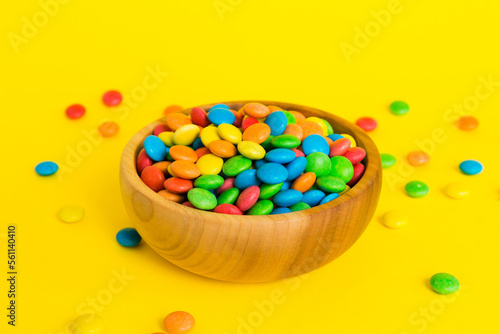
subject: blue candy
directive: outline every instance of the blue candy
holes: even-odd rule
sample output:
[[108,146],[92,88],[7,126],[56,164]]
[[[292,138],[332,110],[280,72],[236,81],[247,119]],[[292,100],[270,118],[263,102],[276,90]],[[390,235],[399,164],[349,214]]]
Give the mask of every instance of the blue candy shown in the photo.
[[282,192],[280,192],[273,197],[273,203],[280,207],[288,207],[293,205],[296,204],[301,201],[303,196],[301,192],[297,190],[291,189],[289,189]]
[[484,170],[484,168],[483,164],[476,160],[466,160],[462,162],[461,162],[459,166],[460,170],[465,174],[470,175],[476,175],[480,173]]
[[140,242],[142,238],[141,237],[138,233],[135,228],[125,228],[121,230],[116,234],[116,239],[119,244],[126,247],[132,247],[136,246]]
[[324,197],[325,197],[325,193],[323,191],[319,190],[308,190],[310,191],[306,191],[303,195],[302,202],[303,202],[311,206],[311,207],[319,205],[319,204]]
[[266,160],[264,159],[259,159],[261,160],[256,160],[255,163],[255,168],[259,169],[257,168],[259,168],[266,163]]
[[306,156],[314,152],[321,152],[327,155],[329,155],[330,151],[328,142],[326,140],[323,136],[316,134],[311,134],[304,139],[302,143],[302,150],[303,152]]
[[277,111],[268,115],[264,122],[266,124],[271,128],[271,135],[273,136],[277,136],[283,134],[287,125],[287,118],[286,116],[283,112]]
[[157,136],[151,135],[144,140],[144,147],[145,151],[149,157],[153,160],[158,161],[163,161],[167,155],[167,152],[166,147],[162,140],[160,140]]
[[235,120],[235,116],[230,110],[221,108],[217,108],[208,113],[208,120],[217,126],[221,124],[233,124]]
[[212,111],[216,109],[224,109],[228,110],[230,109],[229,106],[228,106],[224,104],[218,104],[214,105],[214,106],[210,108],[208,112],[210,113]]
[[280,190],[280,192],[290,189],[292,182],[286,181],[284,182],[283,183],[283,184]]
[[339,194],[337,193],[332,193],[326,196],[321,200],[319,204],[321,205],[329,202],[339,197]]
[[283,165],[276,163],[266,163],[257,169],[257,177],[263,182],[269,184],[276,184],[284,182],[288,178],[288,173],[286,169]]
[[234,186],[240,190],[243,190],[253,185],[260,186],[262,182],[256,177],[257,170],[253,169],[249,169],[244,171],[237,175],[234,181]]
[[338,134],[333,134],[326,136],[331,139],[334,142],[339,139],[344,138],[342,135]]
[[271,213],[269,214],[280,214],[289,213],[292,211],[288,208],[283,207],[279,207],[274,209],[273,209]]
[[288,172],[288,176],[287,181],[292,181],[294,180],[303,173],[306,167],[307,163],[307,159],[304,157],[297,157],[291,162],[286,166],[286,168]]
[[266,153],[265,158],[267,161],[281,164],[285,164],[290,162],[294,160],[296,156],[295,152],[289,149],[283,148],[278,148],[270,151]]
[[192,145],[193,150],[196,150],[202,147],[204,147],[204,145],[201,139],[201,137],[198,137],[194,142]]
[[41,176],[49,176],[54,174],[58,171],[59,167],[58,166],[55,162],[50,161],[46,161],[38,164],[35,168],[36,173],[40,175]]

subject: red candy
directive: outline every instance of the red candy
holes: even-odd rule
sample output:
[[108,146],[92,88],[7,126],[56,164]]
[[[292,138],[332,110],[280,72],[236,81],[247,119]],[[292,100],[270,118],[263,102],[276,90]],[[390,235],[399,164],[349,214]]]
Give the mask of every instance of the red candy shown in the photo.
[[103,101],[105,105],[110,106],[116,106],[122,102],[122,96],[120,92],[113,90],[112,90],[105,92],[102,98]]
[[227,204],[221,204],[215,207],[213,211],[213,212],[226,214],[241,215],[242,215],[242,213],[239,208],[234,205],[225,203]]
[[193,107],[190,113],[191,119],[191,120],[194,124],[202,127],[206,127],[211,124],[211,123],[208,118],[207,114],[204,109],[197,107]]
[[221,194],[225,191],[229,189],[234,187],[234,182],[235,178],[233,177],[234,178],[229,178],[225,179],[223,183],[216,191],[217,196]]
[[345,154],[342,155],[346,158],[354,165],[362,161],[366,155],[366,151],[362,148],[358,147],[351,147],[353,148],[349,148]]
[[236,204],[237,207],[242,211],[246,211],[252,207],[257,201],[259,197],[260,193],[260,189],[258,186],[254,185],[249,187],[242,191],[237,199]]
[[242,122],[243,120],[244,114],[238,112],[233,110],[229,110],[235,115],[235,121],[233,123],[234,126],[238,127],[238,128],[242,126]]
[[372,131],[377,128],[378,123],[377,122],[375,119],[368,117],[362,117],[356,121],[356,125],[357,125],[366,132]]
[[158,167],[154,166],[148,166],[142,171],[141,176],[141,180],[150,188],[154,191],[157,192],[164,189],[164,187],[165,177],[163,173]]
[[143,170],[147,167],[152,165],[153,164],[153,160],[148,156],[144,149],[142,149],[139,154],[137,158],[137,169],[139,174],[141,174]]
[[196,149],[195,152],[198,156],[198,159],[202,157],[202,156],[207,154],[211,154],[211,152],[209,148],[205,147],[203,147]]
[[183,202],[182,205],[192,208],[196,208],[191,202],[187,201],[185,202]]
[[169,127],[165,124],[160,124],[156,126],[153,131],[153,135],[157,136],[161,133],[164,132],[171,131]]
[[164,188],[168,191],[172,193],[179,194],[187,193],[189,190],[193,188],[193,182],[190,180],[188,180],[176,177],[170,177],[164,181]]
[[331,157],[344,155],[349,149],[351,145],[350,139],[346,138],[341,138],[337,140],[333,142],[333,143],[330,147],[330,152],[329,156]]
[[290,150],[294,151],[294,152],[297,158],[298,157],[305,157],[305,154],[300,150],[296,148],[293,148]]
[[366,167],[362,164],[358,163],[353,165],[354,171],[353,178],[352,176],[351,180],[346,184],[351,187],[355,185],[361,178],[363,175],[365,168]]
[[85,113],[86,112],[85,107],[79,104],[75,104],[70,106],[66,109],[66,114],[68,118],[73,119],[78,119],[82,117]]
[[247,117],[243,119],[241,127],[244,132],[246,129],[252,125],[259,123],[258,120],[252,117]]

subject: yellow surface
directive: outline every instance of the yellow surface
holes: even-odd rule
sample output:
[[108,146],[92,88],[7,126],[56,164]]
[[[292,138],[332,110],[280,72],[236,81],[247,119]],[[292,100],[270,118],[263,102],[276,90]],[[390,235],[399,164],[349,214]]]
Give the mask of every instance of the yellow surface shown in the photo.
[[[197,1],[69,1],[50,10],[53,15],[45,21],[38,1],[11,1],[1,10],[0,19],[2,173],[0,249],[2,276],[7,270],[6,234],[8,225],[17,224],[17,327],[7,326],[7,280],[1,278],[1,333],[63,334],[65,325],[82,313],[95,310],[105,323],[105,333],[160,333],[162,318],[172,311],[185,310],[197,317],[194,333],[234,334],[319,333],[491,333],[499,331],[498,313],[500,180],[498,175],[500,131],[500,54],[498,46],[498,2],[489,0],[444,2],[428,1],[340,1],[215,0]],[[130,225],[121,201],[118,183],[118,168],[121,151],[134,132],[160,115],[169,104],[188,106],[224,100],[253,98],[288,101],[328,110],[353,121],[362,116],[374,116],[380,125],[371,135],[382,152],[393,153],[400,162],[386,172],[380,204],[371,225],[351,250],[326,267],[295,280],[256,285],[228,284],[192,275],[167,263],[144,244],[132,250],[116,245],[115,232]],[[454,274],[463,284],[459,292],[445,299],[430,290],[427,281],[436,271]],[[409,226],[395,231],[380,224],[380,216],[394,208],[408,213]],[[64,224],[56,219],[59,208],[69,204],[83,205],[87,216],[76,224]],[[403,161],[406,154],[425,143],[432,161],[425,167],[411,168]],[[427,182],[431,190],[427,198],[409,199],[402,191],[404,183],[413,179]],[[34,166],[42,160],[54,160],[64,167],[57,177],[42,178],[34,174]],[[123,91],[128,101],[116,109],[106,108],[99,98],[108,88]],[[454,123],[459,112],[476,116],[481,121],[478,130],[469,133],[458,131]],[[472,190],[468,199],[451,200],[442,191],[451,182],[465,182]],[[458,169],[459,162],[470,157],[484,162],[485,172],[477,176],[463,176]],[[105,120],[118,121],[121,129],[117,137],[100,140],[93,131]],[[64,109],[71,103],[84,103],[88,112],[82,120],[71,121],[64,117]],[[386,106],[396,98],[409,102],[411,111],[400,118],[389,113]],[[372,12],[392,10],[394,14],[382,16],[385,26],[377,25]],[[358,30],[368,28],[372,37],[363,38]],[[34,16],[39,28],[29,29]],[[483,86],[489,76],[496,85]],[[149,72],[162,71],[155,81]],[[126,279],[116,279],[125,271]]]

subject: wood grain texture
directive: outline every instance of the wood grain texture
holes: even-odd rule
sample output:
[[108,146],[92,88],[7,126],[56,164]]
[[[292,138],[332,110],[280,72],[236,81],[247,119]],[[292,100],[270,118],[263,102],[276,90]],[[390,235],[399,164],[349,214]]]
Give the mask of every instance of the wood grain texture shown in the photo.
[[[330,122],[336,133],[347,133],[354,137],[358,145],[368,152],[363,162],[366,167],[364,176],[353,188],[332,202],[306,210],[286,214],[262,216],[238,216],[218,214],[194,209],[166,200],[147,187],[138,176],[134,162],[143,145],[143,141],[161,120],[152,123],[142,129],[130,140],[123,152],[120,169],[120,182],[125,207],[135,227],[146,242],[159,254],[172,263],[193,273],[218,280],[238,282],[266,282],[288,278],[309,272],[327,264],[349,249],[364,231],[373,216],[379,197],[381,185],[381,164],[379,152],[370,138],[355,125],[335,115],[309,107],[273,101],[256,101],[269,105],[279,106],[285,110],[297,110],[308,116],[315,116],[323,118]],[[246,103],[255,101],[224,102],[236,111]],[[215,104],[201,106],[206,110]]]

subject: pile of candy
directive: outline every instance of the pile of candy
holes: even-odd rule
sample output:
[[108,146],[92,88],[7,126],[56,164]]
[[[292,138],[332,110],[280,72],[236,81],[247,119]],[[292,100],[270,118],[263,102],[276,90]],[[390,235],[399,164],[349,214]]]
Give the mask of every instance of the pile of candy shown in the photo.
[[298,111],[287,111],[275,106],[267,106],[260,103],[248,103],[236,112],[223,104],[215,105],[207,111],[198,107],[193,108],[188,116],[178,112],[168,113],[165,123],[155,126],[153,133],[144,140],[144,146],[137,158],[137,170],[145,184],[160,195],[169,200],[202,210],[212,210],[217,213],[259,215],[286,213],[305,209],[332,201],[356,184],[363,175],[365,168],[361,162],[366,154],[364,149],[356,146],[354,138],[347,134],[334,134],[332,126],[326,120],[315,117],[306,117]]

